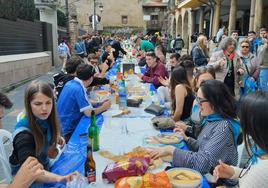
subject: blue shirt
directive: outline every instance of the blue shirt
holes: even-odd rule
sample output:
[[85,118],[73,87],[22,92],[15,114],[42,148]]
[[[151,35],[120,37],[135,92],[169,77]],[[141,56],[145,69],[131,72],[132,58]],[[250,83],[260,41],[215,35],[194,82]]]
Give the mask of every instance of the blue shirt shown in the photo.
[[61,130],[63,135],[65,135],[74,131],[76,127],[84,113],[85,110],[93,108],[92,107],[92,106],[88,99],[86,92],[86,90],[81,80],[77,78],[74,78],[74,79],[66,83],[62,91],[57,103],[57,108],[61,125]]

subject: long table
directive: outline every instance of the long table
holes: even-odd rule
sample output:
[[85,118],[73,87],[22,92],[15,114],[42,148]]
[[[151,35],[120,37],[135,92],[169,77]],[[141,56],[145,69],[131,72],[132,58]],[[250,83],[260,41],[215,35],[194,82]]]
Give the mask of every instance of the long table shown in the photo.
[[[131,112],[129,115],[125,115],[118,118],[112,118],[112,116],[118,112],[118,105],[113,104],[109,110],[97,116],[97,125],[100,129],[100,150],[104,150],[109,151],[115,154],[121,154],[129,151],[138,146],[149,146],[143,141],[146,137],[159,134],[159,131],[155,130],[151,123],[151,118],[154,116],[145,112],[144,109],[147,106],[143,104],[140,108],[129,108]],[[84,165],[86,157],[87,136],[80,136],[87,133],[88,128],[90,125],[90,118],[83,116],[76,128],[65,149],[59,159],[52,167],[51,171],[57,174],[64,175],[68,174],[74,171],[78,171],[82,174],[84,174]],[[93,156],[96,162],[97,176],[97,181],[94,187],[105,188],[114,187],[114,184],[107,184],[102,181],[102,173],[107,165],[113,161],[111,161],[101,156],[98,152],[94,152]],[[161,167],[150,172],[155,173],[164,170],[170,163],[163,163]],[[207,182],[203,177],[203,183],[202,187],[205,188],[209,187]],[[57,184],[56,187],[65,187],[65,184]],[[183,144],[178,147],[186,149],[188,148]],[[112,76],[113,74],[108,75]]]

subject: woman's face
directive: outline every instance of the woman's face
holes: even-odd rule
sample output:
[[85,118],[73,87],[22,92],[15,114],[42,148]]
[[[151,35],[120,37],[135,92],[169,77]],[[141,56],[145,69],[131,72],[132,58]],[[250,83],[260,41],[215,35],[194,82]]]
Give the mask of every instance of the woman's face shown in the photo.
[[199,88],[202,82],[208,80],[213,80],[214,79],[212,75],[211,74],[206,72],[206,73],[201,74],[198,79],[196,85],[197,88]]
[[203,45],[206,46],[208,45],[208,41],[206,37],[205,37],[203,41]]
[[210,104],[208,100],[204,98],[201,88],[199,88],[197,93],[197,97],[196,100],[199,106],[200,110],[200,115],[203,117],[205,117],[209,115],[214,113],[213,107]]
[[235,43],[231,42],[233,43],[228,44],[226,50],[227,52],[232,53],[235,49]]
[[241,53],[244,54],[248,54],[249,52],[249,44],[245,42],[241,44],[240,49]]
[[40,119],[44,120],[48,118],[51,112],[53,105],[53,100],[42,93],[40,92],[38,92],[34,97],[32,101],[30,103],[32,112],[34,116]]

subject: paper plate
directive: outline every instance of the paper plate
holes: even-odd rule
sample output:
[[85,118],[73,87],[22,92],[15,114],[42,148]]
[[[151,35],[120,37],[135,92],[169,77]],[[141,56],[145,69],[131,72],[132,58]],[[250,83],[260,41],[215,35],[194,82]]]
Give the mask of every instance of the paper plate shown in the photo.
[[174,188],[198,188],[201,186],[202,182],[202,175],[198,172],[194,170],[187,168],[172,168],[166,172],[168,176],[173,187]]
[[111,117],[115,115],[119,114],[123,111],[119,110],[109,110],[104,112],[103,111],[102,115],[107,117]]

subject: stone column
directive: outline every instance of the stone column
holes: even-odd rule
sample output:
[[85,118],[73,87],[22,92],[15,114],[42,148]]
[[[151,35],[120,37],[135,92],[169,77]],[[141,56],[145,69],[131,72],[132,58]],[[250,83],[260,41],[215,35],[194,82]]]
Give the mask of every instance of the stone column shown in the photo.
[[255,10],[255,0],[251,0],[250,14],[249,31],[255,30],[254,29],[254,24]]
[[196,12],[193,10],[191,10],[191,15],[190,13],[191,17],[191,25],[192,23],[191,28],[191,33],[189,34],[193,34],[195,32],[196,28],[195,29],[196,21]]
[[237,0],[231,0],[230,7],[229,22],[228,32],[230,36],[231,31],[234,30],[235,30],[236,23],[236,19],[237,15],[236,17],[237,9]]
[[258,33],[260,28],[261,28],[262,24],[262,20],[263,6],[263,0],[256,0],[255,3],[255,10],[254,25],[254,30],[257,34]]
[[72,46],[74,46],[77,40],[78,36],[78,23],[76,15],[72,15],[69,23],[70,40]]
[[213,23],[212,32],[212,36],[216,36],[217,32],[219,29],[220,17],[221,1],[222,0],[218,0],[214,1],[216,2],[214,10],[213,22],[212,25]]
[[203,33],[204,21],[204,8],[202,7],[200,7],[200,11],[199,24],[199,33]]

